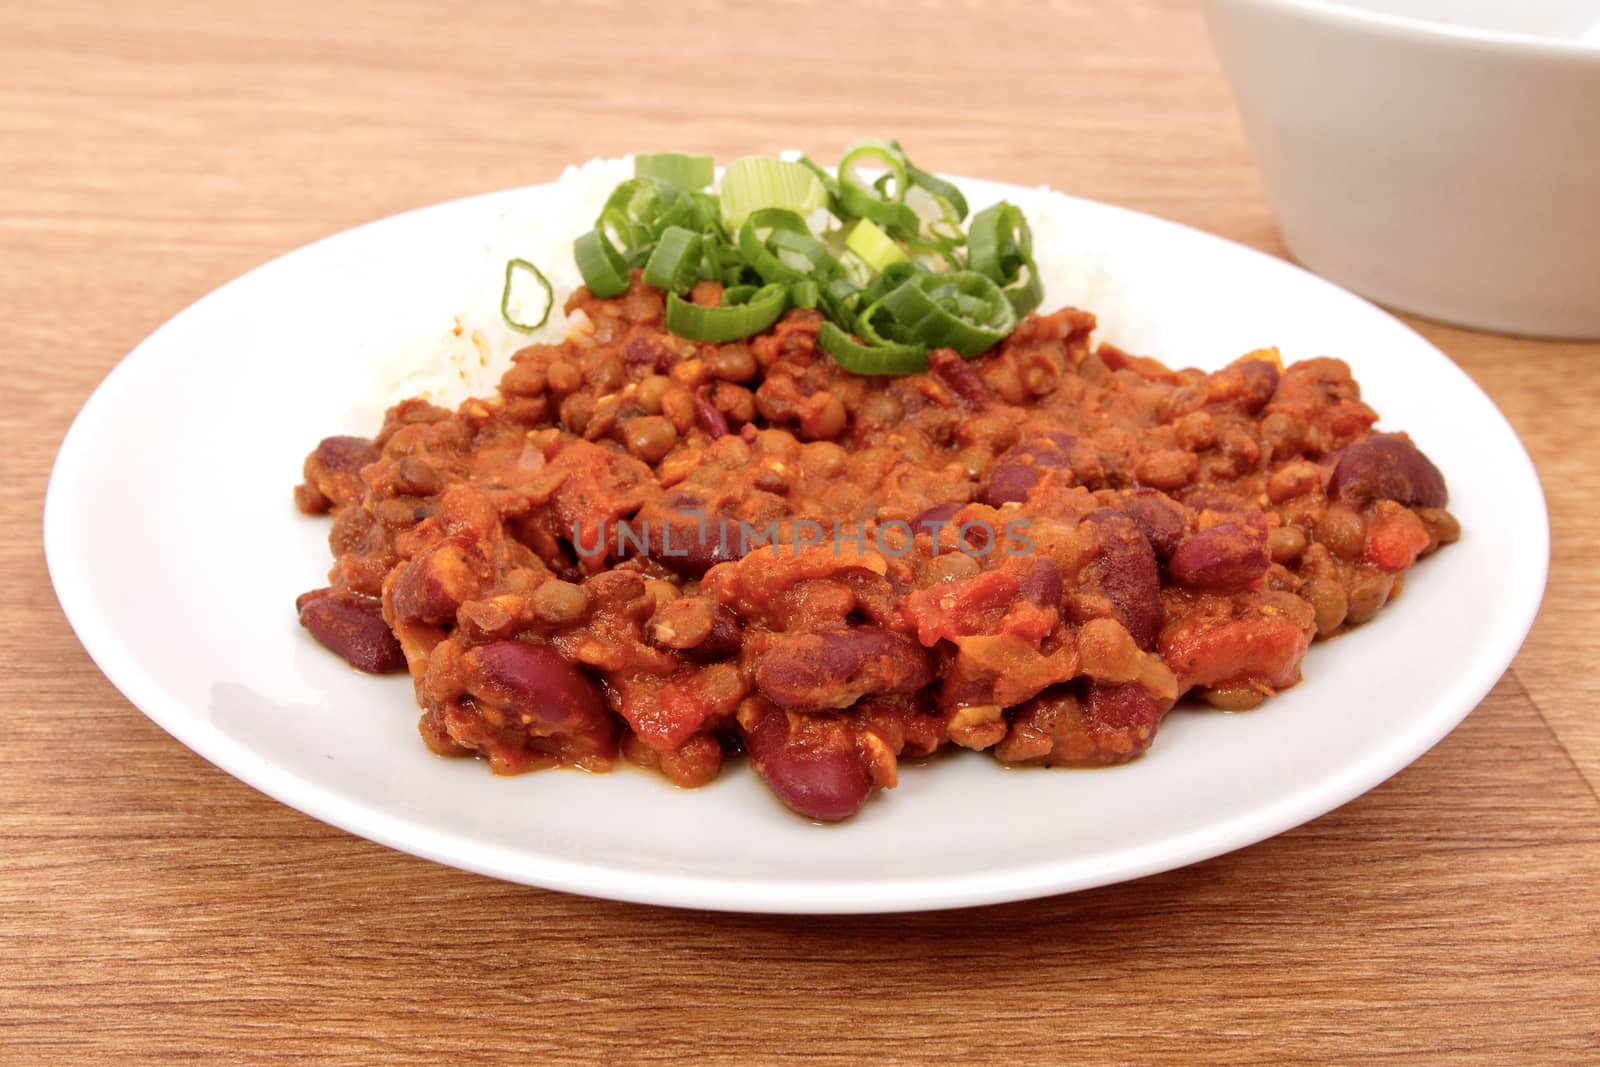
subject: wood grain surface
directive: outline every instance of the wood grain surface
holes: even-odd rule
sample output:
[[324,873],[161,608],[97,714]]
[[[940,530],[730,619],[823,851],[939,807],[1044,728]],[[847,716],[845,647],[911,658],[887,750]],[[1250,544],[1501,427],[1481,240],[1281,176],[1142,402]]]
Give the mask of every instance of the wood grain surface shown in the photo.
[[276,4],[12,0],[0,6],[0,267],[6,380],[0,546],[0,699],[10,739],[0,756],[0,1063],[239,1061],[295,1056],[319,1062],[772,1061],[1370,1062],[1383,1058],[1500,1064],[1600,1060],[1600,647],[1594,605],[1600,601],[1600,345],[1532,342],[1416,323],[1492,395],[1522,435],[1543,476],[1555,530],[1551,582],[1540,621],[1512,669],[1458,731],[1386,785],[1307,826],[1229,856],[1139,882],[1029,903],[948,913],[834,919],[746,917],[628,906],[514,886],[436,866],[333,830],[252,791],[175,743],[117,694],[83,653],[57,607],[42,560],[39,508],[54,452],[79,405],[119,358],[161,322],[220,283],[288,249],[362,221],[457,196],[553,178],[567,161],[668,146],[734,156],[802,144],[824,158],[861,135],[899,135],[928,167],[1058,188],[1178,220],[1281,255],[1268,204],[1194,2],[946,2],[597,4],[281,1]]

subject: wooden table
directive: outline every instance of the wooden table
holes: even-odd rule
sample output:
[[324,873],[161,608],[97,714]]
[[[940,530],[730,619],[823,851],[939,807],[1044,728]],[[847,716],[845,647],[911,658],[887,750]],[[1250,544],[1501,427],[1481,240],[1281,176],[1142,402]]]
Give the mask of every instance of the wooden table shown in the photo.
[[125,701],[87,659],[58,610],[41,558],[39,506],[57,444],[89,391],[148,331],[215,286],[282,251],[373,217],[484,190],[551,179],[568,160],[671,146],[729,157],[801,144],[825,158],[859,135],[899,135],[928,167],[1054,185],[1281,252],[1273,222],[1196,5],[1178,0],[811,3],[642,5],[472,4],[287,0],[272,4],[49,0],[0,10],[0,268],[6,372],[1,703],[11,739],[0,756],[0,1062],[305,1055],[321,1060],[667,1059],[768,1060],[787,1053],[840,1063],[933,1059],[1242,1060],[1296,1058],[1358,1062],[1394,1054],[1506,1063],[1600,1058],[1600,645],[1593,608],[1600,596],[1600,346],[1512,340],[1418,322],[1504,409],[1538,462],[1555,526],[1550,589],[1533,636],[1488,700],[1438,748],[1381,788],[1312,824],[1232,855],[1127,885],[1028,903],[954,913],[834,919],[746,917],[626,906],[504,884],[420,861],[336,831],[255,793],[175,743]]

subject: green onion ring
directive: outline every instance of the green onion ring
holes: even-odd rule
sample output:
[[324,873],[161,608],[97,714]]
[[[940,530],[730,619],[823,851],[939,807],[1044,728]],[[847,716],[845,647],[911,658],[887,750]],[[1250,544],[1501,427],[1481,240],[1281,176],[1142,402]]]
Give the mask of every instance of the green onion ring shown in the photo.
[[968,268],[988,277],[1004,290],[1017,316],[1025,316],[1043,301],[1043,289],[1033,256],[1031,231],[1021,210],[1008,202],[1002,201],[974,215],[969,229],[968,246]]
[[674,152],[637,154],[634,161],[636,177],[645,177],[657,179],[684,191],[700,190],[711,184],[715,176],[715,161],[710,155],[692,155]]
[[688,291],[699,276],[702,240],[701,235],[683,227],[671,226],[664,231],[644,267],[643,278],[645,282],[665,292],[681,294]]
[[748,302],[714,307],[695,305],[674,294],[667,296],[665,323],[668,330],[690,340],[714,343],[724,343],[763,332],[771,327],[788,307],[789,291],[782,285],[768,285],[757,290],[748,297]]
[[[544,326],[548,321],[553,307],[554,297],[552,286],[543,273],[532,263],[524,259],[513,258],[506,263],[505,278],[500,306],[502,318],[510,327],[525,333],[532,333]],[[512,292],[514,272],[519,267],[531,273],[543,289],[545,296],[545,308],[537,323],[527,324],[518,321],[512,316],[509,307]]]
[[891,315],[901,333],[897,340],[927,345],[932,348],[950,348],[967,357],[978,355],[994,346],[1015,328],[1017,321],[1014,308],[1006,295],[992,279],[974,270],[926,274],[909,279],[881,301],[882,308]]
[[618,296],[627,291],[629,285],[628,268],[626,262],[600,228],[596,227],[577,238],[574,244],[574,256],[581,275],[591,294],[599,299]]
[[926,369],[927,349],[920,346],[892,344],[863,345],[832,322],[823,322],[817,336],[818,345],[848,371],[863,375],[895,375],[919,373]]

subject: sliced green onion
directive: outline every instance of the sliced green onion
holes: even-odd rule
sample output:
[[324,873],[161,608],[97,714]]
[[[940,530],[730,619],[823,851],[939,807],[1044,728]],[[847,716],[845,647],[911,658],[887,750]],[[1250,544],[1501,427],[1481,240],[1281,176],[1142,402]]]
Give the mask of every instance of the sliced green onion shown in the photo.
[[[729,165],[718,193],[707,191],[716,173],[712,158],[671,152],[635,156],[635,175],[615,187],[590,232],[576,240],[573,250],[585,283],[597,298],[626,293],[636,268],[645,282],[667,293],[666,327],[693,341],[724,342],[768,330],[788,307],[819,308],[825,317],[818,343],[844,366],[859,373],[904,373],[924,368],[928,349],[945,346],[970,357],[994,346],[1043,298],[1029,229],[1020,209],[1004,202],[979,213],[964,227],[969,205],[958,186],[913,165],[898,142],[864,141],[849,148],[832,174],[804,156],[794,161],[751,157]],[[547,281],[526,260],[508,263],[501,312],[515,328],[529,330],[511,315],[513,278],[520,266],[532,271],[546,290],[545,323],[553,297]],[[699,307],[683,298],[698,280],[716,281],[723,289],[720,307]],[[824,206],[831,214],[818,233],[811,226]],[[861,168],[878,168],[869,180]]]
[[789,300],[791,306],[799,308],[812,309],[817,307],[821,298],[821,288],[815,280],[810,278],[803,278],[789,284],[788,288]]
[[[668,330],[690,340],[715,343],[723,343],[760,333],[770,328],[787,308],[789,297],[788,289],[780,285],[768,285],[749,295],[748,302],[717,307],[705,307],[687,302],[676,294],[668,294],[665,321]],[[730,291],[725,291],[724,298],[728,298]]]
[[882,301],[882,307],[891,315],[901,331],[900,340],[936,348],[950,348],[967,357],[981,354],[1007,336],[1016,326],[1016,314],[1008,297],[991,278],[971,270],[934,274],[925,274],[909,279]]
[[829,210],[836,216],[840,214],[838,207],[839,186],[836,177],[825,170],[808,157],[802,154],[797,158],[796,162],[810,171],[818,178],[827,193]]
[[600,298],[614,297],[626,292],[629,286],[627,263],[598,226],[577,238],[574,244],[574,258],[585,283],[593,296]]
[[[551,313],[554,301],[552,286],[543,273],[532,262],[515,257],[506,263],[505,278],[500,307],[503,320],[511,327],[522,332],[531,333],[542,327],[547,323]],[[531,324],[524,323],[513,317],[509,306],[512,298],[513,282],[515,273],[519,268],[531,273],[544,292],[544,308],[537,321]]]
[[702,239],[699,233],[674,225],[664,231],[644,267],[643,278],[645,282],[666,292],[682,294],[687,291],[699,277]]
[[964,220],[968,213],[968,204],[960,189],[954,184],[929,173],[917,167],[907,158],[898,140],[892,140],[889,145],[900,154],[904,162],[907,179],[913,185],[921,188],[936,200],[940,201],[957,223]]
[[800,231],[776,229],[768,236],[767,244],[776,254],[802,257],[808,264],[813,274],[829,278],[842,274],[843,269],[826,244],[811,234],[808,226]]
[[792,211],[776,208],[761,208],[749,214],[739,229],[737,243],[745,262],[751,267],[768,283],[789,282],[805,277],[805,272],[783,262],[758,232],[763,229],[774,231],[784,230],[809,235],[809,230],[802,218]]
[[1008,202],[1002,201],[977,213],[973,218],[968,237],[968,265],[970,269],[988,277],[1004,290],[1017,316],[1024,316],[1042,303],[1043,291],[1032,252],[1032,232],[1020,209]]
[[921,346],[893,344],[869,345],[862,344],[832,322],[823,322],[817,336],[818,345],[847,370],[860,375],[893,375],[919,373],[926,369],[927,349]]
[[[904,203],[907,181],[904,156],[890,144],[879,141],[862,141],[847,150],[838,167],[839,196],[838,201],[842,214],[847,217],[868,219],[899,235],[914,235],[920,227],[920,220],[913,208]],[[861,160],[877,160],[884,164],[886,172],[874,186],[863,181],[855,171]]]
[[846,240],[846,248],[858,255],[876,272],[880,272],[890,264],[906,260],[905,251],[879,227],[869,219],[860,219],[855,224]]
[[731,230],[738,228],[752,212],[766,208],[789,210],[803,218],[827,204],[827,191],[814,173],[802,164],[766,157],[748,157],[735,161],[726,168],[721,185],[721,213],[724,224]]
[[700,190],[711,184],[715,176],[715,162],[712,156],[668,152],[635,155],[635,176],[659,179],[681,190],[689,191]]

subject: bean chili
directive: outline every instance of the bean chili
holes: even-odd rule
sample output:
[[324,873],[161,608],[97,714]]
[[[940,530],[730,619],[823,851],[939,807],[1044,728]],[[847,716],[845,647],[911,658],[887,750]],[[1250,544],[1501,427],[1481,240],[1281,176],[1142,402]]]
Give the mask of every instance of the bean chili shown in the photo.
[[[1411,564],[1459,535],[1438,469],[1402,434],[1381,434],[1345,363],[1321,357],[1281,368],[1275,351],[1254,352],[1216,373],[1173,369],[1090,339],[1094,316],[1072,309],[1028,317],[1005,342],[975,361],[936,350],[925,373],[875,380],[847,373],[817,348],[818,314],[791,310],[768,333],[733,344],[694,344],[664,330],[662,296],[635,276],[626,294],[602,301],[580,289],[570,303],[590,324],[560,345],[533,345],[517,353],[496,394],[448,411],[414,398],[391,409],[377,438],[328,437],[308,457],[295,501],[306,514],[332,513],[330,585],[300,598],[300,619],[320,641],[363,671],[411,670],[427,746],[445,756],[477,755],[506,775],[563,764],[603,771],[624,757],[687,787],[707,783],[739,748],[783,804],[811,819],[842,820],[896,779],[898,763],[958,744],[1015,764],[1098,766],[1131,760],[1149,748],[1162,717],[1186,693],[1223,708],[1243,709],[1296,682],[1309,643],[1368,620],[1400,591]],[[702,281],[691,298],[715,304],[721,289]]]

